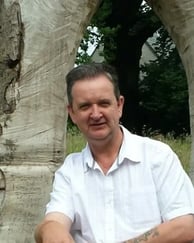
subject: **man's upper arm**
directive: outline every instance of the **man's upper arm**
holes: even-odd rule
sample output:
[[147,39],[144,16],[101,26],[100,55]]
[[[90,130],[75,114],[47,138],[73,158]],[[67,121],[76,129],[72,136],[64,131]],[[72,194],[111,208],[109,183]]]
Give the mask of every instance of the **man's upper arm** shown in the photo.
[[182,165],[177,156],[170,148],[164,146],[161,151],[160,155],[156,161],[153,166],[153,176],[155,183],[158,197],[158,201],[160,206],[161,214],[163,221],[167,221],[177,217],[189,214],[194,214],[194,189],[190,179],[183,169]]

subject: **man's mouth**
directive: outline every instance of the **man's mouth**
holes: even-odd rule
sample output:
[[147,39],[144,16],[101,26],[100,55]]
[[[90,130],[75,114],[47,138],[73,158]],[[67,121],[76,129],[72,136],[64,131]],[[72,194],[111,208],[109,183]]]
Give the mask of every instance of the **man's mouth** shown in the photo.
[[89,125],[92,126],[97,127],[100,126],[105,125],[104,121],[102,124],[102,122],[100,123],[93,123]]

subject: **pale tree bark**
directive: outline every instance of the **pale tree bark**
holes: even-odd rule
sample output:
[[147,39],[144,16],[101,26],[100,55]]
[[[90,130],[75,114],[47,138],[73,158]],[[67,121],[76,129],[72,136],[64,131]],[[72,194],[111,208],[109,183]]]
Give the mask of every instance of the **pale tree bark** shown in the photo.
[[0,0],[0,7],[0,243],[27,243],[34,242],[33,235],[34,227],[41,219],[44,213],[44,207],[48,200],[52,182],[53,173],[63,160],[65,139],[67,113],[66,108],[65,75],[69,69],[73,66],[77,50],[84,31],[101,0],[5,0]]
[[178,50],[184,66],[186,72],[188,84],[189,97],[190,117],[190,123],[192,140],[191,151],[190,172],[190,176],[194,184],[194,1],[192,0],[149,0],[148,2],[155,12],[159,17],[168,31],[170,35],[174,41]]

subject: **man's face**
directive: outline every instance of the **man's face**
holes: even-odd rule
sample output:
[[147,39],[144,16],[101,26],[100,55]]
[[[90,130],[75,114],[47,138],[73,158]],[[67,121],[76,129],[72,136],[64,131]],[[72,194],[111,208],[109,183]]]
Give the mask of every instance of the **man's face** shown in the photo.
[[118,128],[119,120],[122,114],[124,99],[121,95],[118,101],[115,96],[112,83],[108,80],[106,76],[101,75],[101,76],[96,77],[89,80],[80,80],[76,82],[73,86],[72,91],[72,96],[73,100],[72,102],[72,106],[68,106],[68,110],[72,120],[79,128],[80,130],[85,136],[88,141],[95,140],[102,140],[112,136],[113,137]]

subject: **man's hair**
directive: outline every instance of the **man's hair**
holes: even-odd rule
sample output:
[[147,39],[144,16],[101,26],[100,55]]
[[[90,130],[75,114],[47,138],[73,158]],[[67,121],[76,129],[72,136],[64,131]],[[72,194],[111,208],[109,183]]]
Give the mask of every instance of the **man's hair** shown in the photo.
[[120,94],[120,92],[118,82],[118,77],[116,72],[114,68],[111,66],[107,64],[99,63],[91,63],[87,64],[83,64],[78,66],[74,68],[66,75],[67,91],[67,96],[69,104],[72,105],[72,88],[74,84],[78,81],[83,80],[89,80],[93,78],[95,78],[102,75],[106,76],[108,80],[112,83],[114,91],[115,96],[118,101]]

